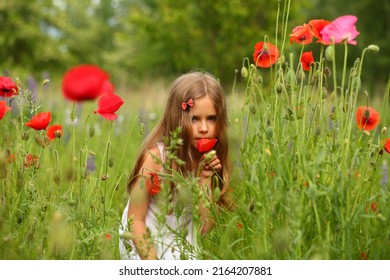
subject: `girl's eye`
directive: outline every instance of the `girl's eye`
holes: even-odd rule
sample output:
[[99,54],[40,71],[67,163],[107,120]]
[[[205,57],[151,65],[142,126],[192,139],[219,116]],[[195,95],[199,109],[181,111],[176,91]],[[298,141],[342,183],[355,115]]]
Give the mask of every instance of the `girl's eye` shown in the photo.
[[198,120],[198,117],[194,116],[191,118],[192,123],[193,122],[194,122]]
[[217,117],[216,119],[216,116],[211,116],[207,118],[209,119],[208,120],[212,121],[216,121]]

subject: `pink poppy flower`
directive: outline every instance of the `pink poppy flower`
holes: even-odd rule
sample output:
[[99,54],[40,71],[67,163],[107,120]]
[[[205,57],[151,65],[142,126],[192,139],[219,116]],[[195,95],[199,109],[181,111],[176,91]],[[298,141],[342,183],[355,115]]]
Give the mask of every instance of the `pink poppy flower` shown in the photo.
[[350,15],[346,15],[337,18],[329,24],[324,27],[321,32],[322,37],[322,41],[326,44],[332,44],[332,39],[335,44],[341,43],[345,41],[350,44],[355,45],[358,43],[354,39],[361,33],[356,30],[355,25],[357,21],[357,17]]
[[65,74],[62,81],[62,88],[63,94],[67,99],[72,101],[77,102],[96,99],[100,95],[113,93],[113,87],[109,80],[109,75],[104,71],[98,67],[93,65],[81,65],[70,69]]
[[6,101],[2,100],[0,100],[0,120],[3,119],[4,115],[13,108],[10,108],[12,107],[6,106]]
[[94,111],[95,115],[97,113],[109,120],[114,120],[117,118],[116,111],[122,106],[124,102],[120,96],[113,94],[104,94],[98,101],[98,109]]

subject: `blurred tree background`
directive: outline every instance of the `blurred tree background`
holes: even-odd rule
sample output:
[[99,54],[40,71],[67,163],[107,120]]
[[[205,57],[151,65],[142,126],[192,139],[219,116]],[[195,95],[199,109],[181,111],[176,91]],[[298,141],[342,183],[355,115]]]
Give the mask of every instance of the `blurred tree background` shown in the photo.
[[[322,18],[330,21],[341,15],[352,14],[358,17],[357,28],[361,33],[357,39],[359,45],[348,49],[352,64],[354,59],[359,56],[364,48],[370,44],[377,44],[380,48],[380,53],[366,58],[365,65],[364,81],[373,85],[387,82],[389,76],[390,52],[390,1],[386,0],[258,0],[124,0],[34,0],[30,1],[18,0],[0,0],[0,67],[4,71],[34,75],[38,80],[43,73],[49,73],[53,76],[58,76],[71,66],[83,63],[97,64],[110,73],[114,82],[126,84],[153,77],[167,77],[195,69],[203,69],[211,72],[226,82],[233,80],[235,69],[240,69],[244,56],[251,59],[255,43],[264,39],[266,35],[272,43],[276,36],[280,39],[283,31],[275,32],[278,4],[282,13],[284,7],[290,2],[289,30],[286,30],[288,36],[293,28],[315,18]],[[285,47],[286,52],[297,47],[289,44],[287,39]],[[281,25],[283,15],[279,13],[279,30]]]

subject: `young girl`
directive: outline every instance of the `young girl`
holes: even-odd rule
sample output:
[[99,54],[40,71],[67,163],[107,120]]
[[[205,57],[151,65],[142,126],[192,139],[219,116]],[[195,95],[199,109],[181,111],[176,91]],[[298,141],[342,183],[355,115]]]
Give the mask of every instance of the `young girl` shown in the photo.
[[[164,115],[158,124],[146,139],[137,158],[128,183],[129,200],[123,212],[120,243],[120,253],[122,259],[194,259],[196,247],[194,229],[204,234],[212,229],[214,222],[210,216],[210,206],[212,202],[217,200],[217,205],[227,205],[230,164],[228,153],[227,130],[227,112],[223,91],[218,81],[211,74],[200,72],[191,72],[178,77],[172,84]],[[179,174],[193,182],[191,195],[202,193],[195,204],[190,203],[195,199],[183,199],[189,204],[179,208],[178,198],[189,195],[173,178],[173,174]],[[200,139],[218,140],[213,148],[215,152],[208,155],[198,150],[197,145]],[[172,136],[177,131],[180,139],[176,152],[176,156],[180,161],[172,159],[166,139]],[[160,181],[170,177],[161,184],[161,188],[169,188],[169,195],[156,194],[160,188]],[[171,202],[173,209],[167,211],[162,209]],[[193,226],[193,219],[197,214],[199,225]],[[155,185],[157,191],[148,189],[147,184]],[[218,193],[217,197],[212,197],[214,193]]]

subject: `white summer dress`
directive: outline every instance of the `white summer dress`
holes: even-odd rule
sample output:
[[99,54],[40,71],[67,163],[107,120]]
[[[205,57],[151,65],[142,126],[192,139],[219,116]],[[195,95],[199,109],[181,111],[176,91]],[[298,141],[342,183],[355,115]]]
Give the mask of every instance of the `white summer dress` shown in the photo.
[[[146,218],[146,225],[150,232],[158,258],[166,260],[195,259],[194,248],[195,241],[194,238],[192,218],[191,210],[181,212],[178,218],[174,213],[165,216],[165,223],[161,221],[161,213],[154,197],[151,197]],[[134,260],[139,260],[141,259],[131,239],[124,239],[123,234],[127,231],[129,231],[128,224],[128,209],[131,202],[129,199],[123,212],[119,232],[119,249],[121,259]],[[159,150],[162,161],[165,159],[164,145],[161,141],[156,143]],[[183,237],[180,233],[185,232],[187,236]]]

